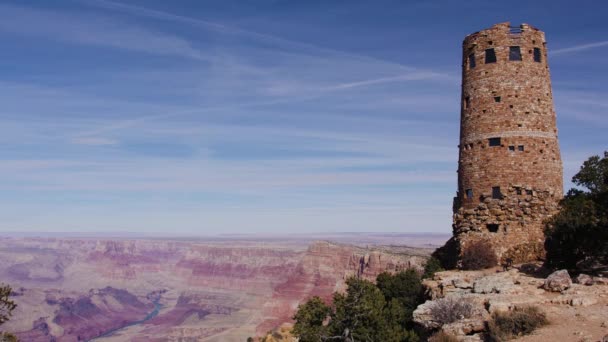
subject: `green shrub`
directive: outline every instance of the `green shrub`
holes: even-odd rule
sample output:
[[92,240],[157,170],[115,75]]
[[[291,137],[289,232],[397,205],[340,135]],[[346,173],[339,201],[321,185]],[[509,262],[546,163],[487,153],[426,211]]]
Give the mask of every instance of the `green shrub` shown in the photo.
[[434,274],[437,272],[443,271],[444,270],[441,265],[440,261],[436,258],[432,257],[428,259],[424,269],[424,272],[422,278],[424,279],[428,279],[433,278]]
[[545,314],[536,307],[530,306],[517,308],[509,312],[503,313],[497,313],[493,315],[493,319],[488,324],[488,337],[490,342],[499,342],[506,341],[519,336],[531,334],[536,329],[548,324],[548,321]]
[[602,158],[594,156],[585,161],[579,172],[573,177],[572,182],[578,186],[588,190],[571,189],[560,203],[562,209],[548,223],[545,232],[546,238],[545,245],[548,268],[583,268],[587,265],[601,264],[608,265],[608,150]]
[[[413,269],[408,270],[393,274],[384,272],[377,276],[376,287],[381,291],[384,296],[386,303],[390,305],[392,301],[399,303],[402,310],[403,315],[402,319],[406,321],[411,321],[413,312],[419,304],[423,303],[423,290],[420,276],[418,272]],[[395,306],[394,302],[392,305]]]
[[[14,301],[11,300],[12,288],[7,285],[2,285],[0,288],[0,325],[8,321],[12,315],[12,312],[17,306]],[[11,333],[7,332],[0,332],[0,341],[5,342],[17,342],[18,340],[16,336]]]
[[460,250],[460,246],[456,239],[452,237],[441,247],[437,248],[432,254],[432,257],[436,258],[440,263],[442,268],[450,270],[456,268],[459,260]]
[[315,296],[308,300],[306,303],[299,305],[298,309],[293,318],[295,322],[293,330],[293,334],[299,337],[300,342],[320,342],[327,332],[327,328],[323,323],[329,316],[332,310],[320,297]]
[[462,254],[462,267],[467,270],[478,270],[493,267],[498,264],[498,260],[490,242],[483,240],[472,242],[472,243],[465,248]]
[[358,278],[350,278],[346,280],[347,288],[345,293],[334,293],[332,305],[328,306],[319,297],[314,297],[300,306],[293,318],[295,322],[293,331],[293,335],[299,338],[299,342],[346,341],[419,342],[419,338],[411,328],[411,312],[421,301],[421,283],[420,276],[415,270],[409,270],[392,275],[385,272],[378,277],[377,284]]

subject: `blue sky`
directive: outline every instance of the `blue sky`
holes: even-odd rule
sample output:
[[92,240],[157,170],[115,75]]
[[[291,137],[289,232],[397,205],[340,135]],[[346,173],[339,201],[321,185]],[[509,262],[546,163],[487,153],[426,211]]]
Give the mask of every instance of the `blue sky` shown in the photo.
[[546,31],[566,184],[585,158],[607,149],[608,111],[608,3],[604,1],[531,1],[527,2],[457,1],[131,1],[76,0],[72,1],[0,1],[0,231],[119,232],[186,234],[328,232],[350,231],[451,232],[451,202],[456,190],[461,42],[465,35],[500,22],[529,23]]

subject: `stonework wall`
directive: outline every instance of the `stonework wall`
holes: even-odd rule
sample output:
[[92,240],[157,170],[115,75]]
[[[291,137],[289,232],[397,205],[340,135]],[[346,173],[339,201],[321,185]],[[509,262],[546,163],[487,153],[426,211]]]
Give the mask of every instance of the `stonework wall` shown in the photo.
[[462,251],[471,240],[488,239],[496,246],[495,250],[499,257],[513,256],[520,261],[535,259],[543,252],[536,247],[543,239],[543,222],[557,210],[557,204],[563,195],[562,165],[557,134],[556,116],[553,103],[544,32],[525,24],[513,29],[509,23],[500,23],[491,28],[467,36],[463,43],[463,59],[461,119],[458,174],[458,192],[454,200],[454,236]]

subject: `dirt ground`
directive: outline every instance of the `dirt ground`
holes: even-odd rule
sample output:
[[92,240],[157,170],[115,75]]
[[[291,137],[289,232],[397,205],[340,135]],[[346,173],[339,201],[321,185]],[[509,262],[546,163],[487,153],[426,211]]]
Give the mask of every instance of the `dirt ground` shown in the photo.
[[608,286],[595,285],[587,288],[597,294],[598,303],[587,307],[581,306],[573,306],[550,304],[546,304],[542,308],[547,314],[550,321],[550,325],[539,329],[531,335],[522,337],[514,340],[520,342],[543,342],[548,341],[571,342],[589,342],[602,341],[603,337],[608,335]]

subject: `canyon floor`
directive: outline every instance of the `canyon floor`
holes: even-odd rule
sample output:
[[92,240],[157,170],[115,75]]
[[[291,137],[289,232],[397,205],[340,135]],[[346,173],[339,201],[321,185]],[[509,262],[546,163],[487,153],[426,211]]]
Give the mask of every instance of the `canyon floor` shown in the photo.
[[11,320],[3,325],[3,329],[14,332],[24,341],[97,341],[243,341],[249,336],[261,335],[289,320],[298,304],[313,295],[329,298],[333,292],[343,288],[345,279],[355,274],[372,280],[382,271],[396,271],[408,268],[420,268],[429,254],[448,237],[444,235],[403,234],[371,234],[354,233],[285,238],[237,236],[208,239],[130,238],[0,237],[0,278],[14,289],[14,300],[18,305]]

